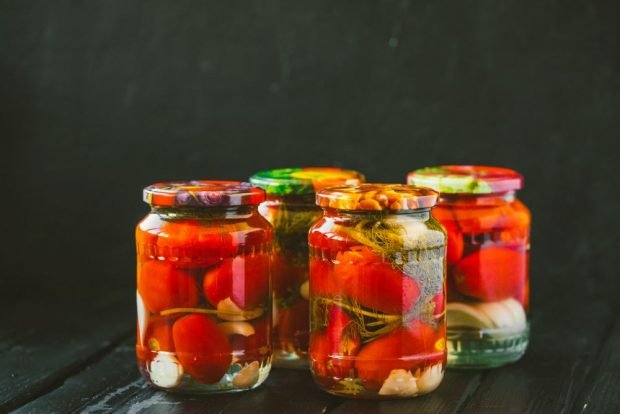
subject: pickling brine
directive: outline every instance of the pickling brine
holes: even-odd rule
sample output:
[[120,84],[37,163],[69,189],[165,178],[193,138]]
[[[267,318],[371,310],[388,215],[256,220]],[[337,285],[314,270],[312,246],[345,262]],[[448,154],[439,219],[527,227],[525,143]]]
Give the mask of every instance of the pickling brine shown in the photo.
[[264,200],[264,192],[248,184],[217,181],[193,181],[189,182],[155,184],[144,189],[145,200],[153,209],[136,227],[138,331],[136,349],[139,367],[146,380],[155,387],[170,391],[192,393],[214,393],[246,390],[260,385],[267,377],[271,364],[271,300],[269,274],[272,233],[271,225],[257,212],[257,205]]
[[524,353],[528,344],[530,213],[526,206],[516,198],[516,191],[522,187],[522,177],[513,170],[494,167],[468,166],[444,166],[416,170],[409,175],[409,183],[428,186],[440,191],[440,199],[432,214],[446,227],[448,235],[448,303],[447,307],[448,327],[448,364],[452,367],[474,368],[499,366],[519,359]]
[[354,171],[335,168],[306,167],[269,170],[254,174],[249,180],[266,191],[266,201],[259,206],[259,211],[274,227],[274,249],[272,259],[272,279],[274,310],[274,320],[272,336],[274,351],[274,365],[281,367],[296,368],[306,368],[309,336],[309,312],[308,251],[307,236],[309,228],[322,216],[322,209],[315,205],[315,192],[326,186],[344,184],[356,184],[363,181],[363,175]]
[[438,194],[429,189],[403,185],[365,184],[358,186],[332,187],[317,193],[317,202],[324,210],[324,217],[312,227],[309,234],[310,256],[311,339],[309,352],[314,379],[321,388],[333,394],[361,398],[394,398],[413,397],[433,391],[442,381],[446,361],[445,302],[445,258],[446,236],[441,226],[430,214],[430,209],[435,203]]

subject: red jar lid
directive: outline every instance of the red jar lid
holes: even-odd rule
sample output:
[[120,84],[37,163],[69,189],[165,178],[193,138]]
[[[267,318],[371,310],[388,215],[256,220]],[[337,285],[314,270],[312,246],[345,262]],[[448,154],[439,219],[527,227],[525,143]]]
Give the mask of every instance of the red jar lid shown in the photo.
[[265,200],[265,194],[263,190],[248,183],[233,181],[198,180],[190,181],[166,182],[153,184],[143,189],[143,200],[151,206],[164,207],[207,207],[253,205],[259,204]]
[[523,177],[517,172],[511,169],[487,166],[457,165],[444,165],[446,166],[429,167],[413,171],[408,174],[408,184],[430,187],[441,193],[456,194],[483,194],[500,193],[522,189],[523,183]]
[[430,188],[399,184],[362,184],[360,185],[350,185],[326,188],[318,192],[316,196],[316,204],[322,207],[342,210],[371,211],[392,211],[413,210],[423,208],[430,208],[436,204],[438,193]]

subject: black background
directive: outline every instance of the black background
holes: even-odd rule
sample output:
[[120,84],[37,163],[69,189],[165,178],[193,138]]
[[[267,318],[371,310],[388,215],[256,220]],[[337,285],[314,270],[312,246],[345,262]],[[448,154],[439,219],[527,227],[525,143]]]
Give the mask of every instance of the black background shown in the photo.
[[403,182],[410,169],[442,163],[474,163],[513,167],[524,174],[526,181],[520,196],[533,212],[532,277],[533,309],[547,301],[580,301],[598,296],[618,309],[620,296],[618,267],[620,195],[616,169],[619,161],[620,56],[619,3],[615,1],[336,1],[286,1],[136,1],[2,1],[0,12],[0,132],[3,148],[2,295],[31,303],[88,302],[112,292],[125,300],[127,322],[133,322],[134,268],[133,226],[149,211],[141,201],[141,188],[155,181],[195,178],[244,179],[259,169],[294,166],[331,165],[358,169],[374,182]]

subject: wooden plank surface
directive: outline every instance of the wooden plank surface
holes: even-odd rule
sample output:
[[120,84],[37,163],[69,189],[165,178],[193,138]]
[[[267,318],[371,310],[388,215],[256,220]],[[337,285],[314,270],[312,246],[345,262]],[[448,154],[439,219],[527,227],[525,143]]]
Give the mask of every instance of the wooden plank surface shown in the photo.
[[478,389],[462,412],[467,413],[493,412],[510,413],[555,413],[568,412],[575,400],[577,394],[584,384],[585,377],[595,359],[598,346],[606,336],[614,315],[613,308],[601,301],[586,302],[578,307],[572,305],[572,300],[554,304],[538,310],[533,319],[530,346],[524,358],[517,363],[489,371],[482,381]]
[[477,390],[482,378],[487,374],[483,371],[466,371],[448,370],[439,389],[427,395],[411,399],[394,400],[390,401],[360,400],[346,400],[332,411],[335,414],[358,413],[362,414],[387,413],[391,414],[408,413],[451,413],[459,410]]
[[620,413],[620,317],[616,317],[615,323],[602,347],[598,350],[596,362],[591,372],[584,378],[585,384],[583,391],[573,406],[573,413]]
[[135,357],[134,339],[129,339],[116,347],[102,359],[87,367],[82,371],[64,381],[61,386],[21,407],[14,412],[21,413],[31,413],[98,412],[105,412],[111,410],[112,406],[120,403],[135,393],[148,387],[138,373]]
[[[551,303],[547,306],[537,310],[533,321],[530,345],[526,354],[519,362],[499,368],[480,371],[470,371],[448,370],[444,381],[438,390],[427,396],[412,400],[381,402],[348,401],[336,408],[335,413],[373,413],[378,412],[403,413],[415,410],[419,412],[508,413],[543,413],[568,412],[585,382],[585,376],[590,369],[596,356],[595,351],[606,335],[614,314],[613,308],[601,301],[585,302],[580,308],[570,305],[573,301]],[[605,397],[613,388],[599,390]],[[613,376],[614,372],[608,372],[606,376]]]
[[8,304],[9,314],[0,321],[0,333],[3,349],[0,355],[0,403],[0,412],[12,409],[48,392],[61,384],[67,378],[81,371],[87,365],[105,356],[120,341],[133,334],[134,321],[127,318],[128,301],[126,297],[112,295],[96,296],[90,297],[81,296],[79,300],[56,303],[22,301]]
[[154,412],[173,413],[236,413],[240,412],[255,413],[325,413],[340,402],[338,398],[322,392],[313,383],[307,371],[277,369],[272,372],[266,383],[256,390],[240,393],[205,396],[191,396],[165,393],[152,389],[144,382],[137,369],[133,341],[129,340],[122,343],[104,358],[64,382],[62,386],[43,396],[19,408],[16,413],[82,412],[87,413],[105,412],[128,413]]
[[150,389],[146,389],[134,395],[127,401],[112,408],[112,412],[125,413],[214,413],[222,414],[231,413],[265,413],[316,414],[330,412],[332,407],[339,404],[339,399],[320,391],[313,383],[308,372],[304,371],[277,369],[260,388],[243,393],[206,396],[188,396],[163,393]]
[[[123,331],[112,321],[120,316],[107,311],[109,321],[100,326],[130,337],[115,346],[107,335],[89,331],[84,321],[93,315],[83,315],[67,324],[84,330],[46,332],[50,337],[37,349],[31,336],[24,340],[25,348],[19,352],[19,346],[9,348],[8,354],[0,357],[1,366],[20,371],[18,377],[1,378],[0,383],[9,394],[8,399],[3,393],[4,409],[20,406],[15,412],[22,413],[76,412],[165,413],[309,413],[395,413],[418,412],[449,413],[456,412],[473,413],[500,412],[539,413],[580,411],[585,407],[587,412],[617,412],[619,383],[617,348],[620,344],[620,330],[618,320],[610,332],[615,317],[614,309],[604,302],[583,303],[588,312],[560,303],[538,310],[533,321],[532,340],[526,356],[517,363],[495,370],[448,370],[444,381],[438,390],[426,396],[410,400],[374,401],[343,399],[324,393],[315,386],[309,372],[275,369],[263,386],[250,392],[208,396],[191,396],[170,394],[150,389],[142,379],[136,367],[133,343],[133,331]],[[43,358],[42,364],[35,364],[36,356],[50,350],[61,359]],[[16,355],[22,355],[16,361],[9,360]],[[61,338],[68,334],[64,344]]]

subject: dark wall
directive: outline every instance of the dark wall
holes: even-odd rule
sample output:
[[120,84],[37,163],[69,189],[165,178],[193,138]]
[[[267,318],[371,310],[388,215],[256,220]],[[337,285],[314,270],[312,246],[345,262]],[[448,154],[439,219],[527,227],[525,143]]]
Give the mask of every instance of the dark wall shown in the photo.
[[106,290],[131,293],[134,281],[133,226],[148,210],[141,202],[141,188],[154,181],[185,178],[245,178],[258,169],[286,166],[321,165],[347,166],[365,172],[369,180],[401,182],[412,168],[441,163],[478,163],[514,167],[527,177],[521,197],[533,209],[533,303],[574,295],[599,295],[595,286],[608,285],[602,294],[617,304],[620,297],[618,271],[620,191],[615,170],[620,159],[618,136],[620,124],[620,7],[618,1],[359,1],[148,1],[0,1],[0,138],[6,143],[3,160],[4,201],[3,260],[7,265],[2,292],[9,295],[66,297]]

